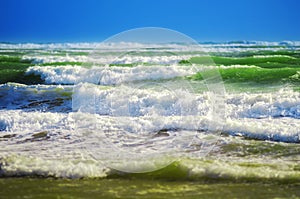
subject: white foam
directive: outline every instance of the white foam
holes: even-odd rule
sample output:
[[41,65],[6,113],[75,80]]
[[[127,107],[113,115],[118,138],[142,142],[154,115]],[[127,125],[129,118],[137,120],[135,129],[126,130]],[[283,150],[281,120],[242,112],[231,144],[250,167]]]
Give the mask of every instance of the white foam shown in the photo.
[[264,158],[265,159],[252,158],[249,160],[240,160],[224,157],[219,159],[207,161],[203,160],[203,161],[196,160],[182,162],[181,166],[189,171],[189,177],[192,179],[205,178],[209,177],[214,179],[218,178],[231,179],[247,179],[270,180],[279,179],[277,180],[288,179],[293,180],[299,178],[299,172],[295,171],[294,168],[298,163],[288,162],[283,160],[275,159],[277,160]]
[[40,157],[30,157],[28,153],[26,156],[13,156],[9,155],[2,157],[1,161],[1,165],[0,176],[4,176],[8,177],[13,176],[40,176],[49,177],[72,178],[95,177],[105,177],[109,174],[110,170],[104,166],[99,162],[91,161],[92,160],[87,161],[83,159],[71,160],[62,158],[54,160],[49,159]]
[[175,55],[157,56],[151,56],[153,55],[146,56],[128,55],[120,53],[118,54],[120,55],[93,55],[89,56],[79,55],[81,56],[75,55],[70,55],[66,54],[65,56],[47,55],[33,55],[35,56],[29,55],[25,55],[21,58],[24,60],[33,60],[32,64],[41,64],[59,62],[88,62],[98,64],[129,64],[136,63],[159,64],[175,64],[182,60],[186,60],[192,57],[197,56],[201,56],[200,54],[186,55],[177,55],[174,52]]
[[224,131],[232,135],[241,136],[255,139],[264,140],[269,140],[287,142],[293,142],[300,143],[300,124],[298,119],[290,118],[284,118],[278,119],[274,118],[264,119],[252,119],[248,118],[240,119],[233,119],[229,118],[231,119],[227,119],[226,123],[223,128]]
[[290,89],[283,89],[274,92],[266,93],[252,93],[230,94],[227,97],[227,110],[228,116],[238,118],[257,118],[280,117],[287,117],[300,118],[300,93],[294,91]]
[[[289,180],[293,181],[299,178],[299,172],[294,169],[298,166],[297,162],[294,162],[277,159],[271,159],[266,157],[262,158],[253,158],[250,160],[241,160],[223,156],[222,158],[214,159],[197,159],[191,160],[187,159],[183,159],[175,165],[182,171],[181,175],[184,173],[183,179],[193,179],[193,180],[210,178],[214,179],[219,178],[219,179],[236,180],[242,179],[257,180]],[[8,156],[0,160],[1,166],[0,176],[35,176],[71,178],[83,178],[88,177],[101,178],[113,175],[124,175],[120,172],[115,172],[102,165],[101,163],[89,160],[74,161],[66,160],[46,160],[42,158],[38,158],[18,156]],[[134,165],[124,161],[124,166],[132,167]],[[145,166],[150,166],[151,162],[145,162]],[[174,176],[172,177],[176,178],[179,176]]]
[[[300,128],[298,120],[300,111],[300,93],[287,89],[267,94],[255,93],[232,94],[227,96],[224,115],[224,121],[220,118],[211,118],[210,113],[211,109],[210,92],[206,92],[199,94],[188,94],[186,91],[178,90],[151,91],[142,89],[134,90],[128,87],[115,88],[107,90],[99,89],[85,84],[80,86],[75,91],[73,106],[73,110],[79,110],[83,112],[96,113],[102,115],[135,117],[148,116],[154,116],[162,122],[155,122],[149,126],[149,122],[138,124],[144,121],[134,118],[124,119],[138,126],[132,127],[125,121],[124,128],[131,133],[134,128],[134,133],[145,131],[154,132],[164,128],[169,129],[210,130],[211,127],[223,122],[223,131],[230,134],[244,136],[264,140],[272,140],[288,142],[299,142]],[[183,122],[176,123],[180,118]],[[165,119],[160,117],[162,116],[168,117]],[[147,127],[143,131],[142,128]]]
[[[37,112],[28,112],[20,110],[0,110],[0,126],[2,135],[16,135],[11,138],[7,137],[7,141],[0,140],[1,164],[0,175],[9,176],[26,175],[52,176],[69,178],[92,177],[106,177],[112,171],[105,166],[117,166],[113,164],[104,166],[96,159],[88,154],[99,150],[99,140],[93,138],[99,138],[99,133],[110,132],[103,135],[109,138],[110,146],[104,145],[106,155],[101,158],[121,158],[119,150],[111,150],[111,144],[127,152],[122,154],[124,159],[132,159],[132,153],[138,153],[143,150],[143,155],[155,151],[170,153],[176,157],[187,157],[186,151],[194,149],[191,141],[197,146],[204,139],[199,131],[211,131],[213,126],[218,125],[219,121],[207,114],[208,104],[208,93],[186,96],[186,92],[178,93],[176,98],[166,97],[168,93],[142,90],[133,93],[140,98],[136,98],[126,87],[108,89],[102,88],[92,92],[85,87],[81,90],[76,90],[77,94],[76,98],[86,101],[88,96],[93,95],[102,100],[100,106],[96,107],[96,114],[90,114],[88,110],[84,112],[63,113]],[[299,142],[299,133],[300,125],[299,120],[291,117],[281,118],[269,118],[261,119],[236,117],[233,109],[228,109],[230,117],[223,121],[223,132],[228,134],[264,140],[272,140],[288,142]],[[225,175],[238,178],[251,176],[271,178],[275,176],[276,169],[266,173],[263,167],[249,167],[245,168],[238,163],[218,161],[208,165],[209,161],[201,163],[188,161],[181,164],[188,169],[191,178],[195,178],[212,175],[221,177]],[[239,95],[231,95],[228,100],[229,106],[240,106],[243,99],[246,104],[262,102],[268,103],[268,97],[256,94],[249,94],[245,96]],[[120,160],[118,168],[126,168],[133,171],[142,165],[144,169],[152,168],[153,161],[144,159],[142,163],[136,162],[125,163]],[[170,108],[172,104],[196,103],[200,103],[195,110],[188,111],[180,115],[180,105],[177,112]],[[280,177],[284,177],[296,174],[278,168]],[[161,138],[152,137],[161,130],[165,131],[169,136]],[[122,108],[127,101],[132,100],[133,106]],[[104,163],[108,164],[115,160],[101,159]],[[290,91],[279,91],[287,94],[294,93]],[[278,166],[279,161],[277,159],[273,164]],[[187,98],[187,102],[178,102]],[[155,107],[158,103],[162,107]],[[77,101],[79,105],[83,102]],[[112,106],[111,102],[116,102]],[[275,93],[274,97],[279,95]]]
[[[223,127],[224,132],[234,135],[239,135],[264,140],[272,140],[290,142],[299,142],[300,94],[289,89],[285,89],[270,93],[252,93],[230,94],[226,95],[224,118],[212,118],[211,93],[207,92],[196,94],[191,93],[187,90],[169,87],[161,87],[158,83],[154,88],[125,86],[115,87],[108,87],[98,86],[91,84],[82,84],[75,86],[73,97],[73,111],[80,111],[87,116],[91,113],[96,114],[102,125],[106,129],[122,129],[128,132],[136,133],[141,132],[156,132],[162,129],[182,129],[194,131],[201,130],[212,130],[213,125],[219,125],[218,122],[224,122]],[[68,128],[70,117],[65,113],[49,113],[15,111],[12,104],[12,111],[2,110],[0,116],[2,132],[9,131],[21,133],[36,131],[41,131],[54,128],[56,126],[60,129]],[[34,86],[18,86],[21,88],[8,87],[11,91],[11,96],[15,95],[14,90],[22,92],[34,92],[38,96],[40,91],[42,94],[45,90],[38,91]],[[71,110],[71,102],[66,98],[66,102],[57,107],[58,110]],[[26,99],[20,100],[18,107],[28,103]],[[55,92],[54,99],[61,94]],[[29,98],[36,95],[28,94]],[[108,124],[111,128],[106,127]]]
[[38,66],[28,67],[26,74],[32,74],[39,75],[49,84],[74,84],[80,82],[87,82],[97,84],[108,85],[112,85],[135,81],[146,80],[153,80],[166,79],[194,74],[195,72],[194,68],[187,66],[182,66],[173,65],[169,66],[147,66],[125,67],[95,67],[88,69],[83,67],[65,66],[44,66],[42,67]]
[[[200,55],[179,55],[161,56],[126,56],[119,57],[114,60],[113,63],[122,64],[140,63],[159,64],[177,64],[179,61],[184,60],[190,59],[191,57],[198,56],[202,56]],[[175,52],[174,54],[176,54]]]
[[[183,66],[174,64],[176,65],[168,65],[164,66],[158,65],[146,66],[140,65],[132,67],[110,67],[102,66],[104,67],[95,66],[91,68],[87,68],[79,66],[73,66],[69,65],[63,66],[32,66],[27,69],[26,74],[31,74],[40,75],[43,80],[48,84],[75,84],[81,82],[85,82],[97,84],[108,85],[112,85],[130,82],[145,80],[157,80],[168,79],[176,77],[182,77],[195,74],[195,73],[205,69],[215,69],[216,66],[197,67],[191,66]],[[230,68],[256,68],[256,66],[250,65],[236,65],[226,66],[220,65],[219,68],[227,69]],[[168,64],[169,63],[174,61],[167,60]],[[128,63],[123,60],[124,64]],[[159,59],[158,62],[162,62]]]
[[296,58],[291,56],[285,55],[255,55],[252,57],[257,58],[266,58],[281,57],[293,59],[297,59]]
[[254,65],[221,65],[216,67],[224,69],[235,68],[260,68]]
[[[31,43],[9,44],[1,43],[0,46],[1,49],[12,49],[10,50],[19,49],[51,49],[49,50],[57,49],[88,50],[95,49],[98,51],[107,51],[105,52],[114,51],[125,51],[138,49],[140,50],[144,50],[147,48],[157,49],[160,50],[159,48],[166,49],[169,51],[192,51],[213,52],[234,52],[238,51],[243,52],[250,50],[268,50],[275,51],[281,48],[275,49],[271,47],[276,46],[292,46],[290,47],[300,46],[300,42],[298,41],[271,42],[262,41],[251,41],[253,42],[237,43],[223,43],[201,44],[197,45],[175,44],[148,44],[127,42],[111,43],[75,43],[63,43],[41,44]],[[264,48],[250,48],[256,46],[264,46]],[[238,48],[241,46],[243,48]]]
[[[275,118],[261,119],[246,118],[242,119],[228,118],[225,120],[219,120],[215,118],[211,118],[210,115],[183,115],[167,116],[155,114],[137,117],[127,116],[104,116],[85,113],[50,113],[15,111],[16,110],[6,111],[2,110],[0,118],[1,122],[6,127],[1,131],[4,133],[13,133],[19,135],[10,143],[20,143],[17,145],[5,146],[4,149],[12,152],[20,148],[26,148],[26,145],[31,145],[32,150],[40,145],[32,146],[32,142],[26,142],[26,140],[30,140],[34,141],[34,134],[41,132],[47,132],[47,139],[44,140],[46,146],[48,145],[60,147],[54,150],[64,150],[65,144],[75,141],[79,138],[82,139],[82,135],[85,135],[87,131],[91,131],[95,133],[100,132],[114,132],[114,134],[110,134],[110,143],[116,143],[123,142],[119,139],[126,137],[126,132],[137,136],[139,135],[152,136],[161,130],[179,130],[176,134],[178,138],[176,139],[178,142],[176,146],[186,143],[186,140],[180,138],[188,135],[189,130],[193,138],[197,131],[213,131],[215,126],[222,123],[224,132],[229,134],[243,136],[263,140],[271,140],[287,142],[299,142],[299,134],[300,124],[296,118],[285,118],[277,119]],[[167,145],[162,144],[155,147],[168,151],[172,145]],[[169,141],[174,144],[173,138],[176,138],[171,136]],[[142,149],[147,150],[147,146],[141,145]],[[46,142],[49,138],[52,142]],[[83,139],[82,145],[86,145]],[[79,133],[80,128],[83,134]],[[184,147],[178,150],[185,150]],[[137,137],[137,142],[141,140]],[[179,132],[183,130],[188,132]],[[6,144],[1,141],[0,144]]]
[[[124,86],[108,89],[104,89],[100,86],[96,86],[89,84],[80,84],[75,87],[73,98],[73,110],[76,111],[95,113],[102,115],[129,116],[134,116],[159,115],[163,116],[182,115],[200,115],[207,114],[209,109],[210,103],[209,101],[210,93],[203,93],[202,95],[196,96],[190,93],[189,90],[184,90],[184,82],[179,82],[183,88],[172,88],[173,85],[164,84],[163,87],[159,84],[153,84],[154,88],[147,89],[142,87],[132,87]],[[141,86],[147,86],[146,84]],[[93,111],[90,111],[92,107]]]
[[71,56],[67,55],[66,56],[62,56],[44,55],[38,55],[32,56],[26,55],[21,58],[24,60],[33,60],[33,64],[53,63],[56,62],[84,62],[88,61],[88,57],[86,56],[80,55],[82,56],[74,56],[76,55]]
[[62,113],[40,112],[26,112],[18,110],[9,110],[11,111],[4,110],[0,110],[1,115],[0,116],[1,121],[6,124],[10,124],[7,127],[6,131],[11,132],[13,132],[22,135],[29,133],[30,134],[37,131],[41,131],[55,129],[59,129],[64,127],[69,130],[72,126],[69,125],[69,120],[66,116],[66,115]]
[[[185,114],[180,110],[180,106],[192,108],[190,114],[199,114],[207,113],[210,105],[209,101],[210,97],[210,92],[204,92],[197,94],[193,93],[189,90],[180,89],[180,84],[189,83],[187,82],[182,82],[173,87],[172,82],[168,84],[164,83],[165,87],[159,89],[163,90],[154,90],[144,88],[137,85],[134,87],[129,87],[125,86],[108,89],[104,87],[91,85],[92,84],[81,84],[77,85],[73,100],[78,101],[77,107],[87,99],[83,96],[93,96],[94,103],[101,103],[101,106],[97,107],[96,113],[107,115],[113,110],[114,111],[121,110],[121,107],[131,106],[127,111],[127,115],[136,116],[146,115],[150,113],[151,108],[157,106],[154,112],[159,113],[160,111],[164,112],[166,107],[173,107],[174,112],[170,111],[167,115],[171,115],[176,113],[181,114]],[[228,94],[224,96],[226,105],[226,113],[224,116],[232,118],[254,118],[285,117],[300,118],[300,93],[287,88],[272,92],[266,93],[240,93]],[[174,105],[178,104],[177,111],[174,108]],[[183,84],[181,88],[185,88]],[[196,104],[200,106],[195,106]],[[78,110],[79,108],[74,109]]]

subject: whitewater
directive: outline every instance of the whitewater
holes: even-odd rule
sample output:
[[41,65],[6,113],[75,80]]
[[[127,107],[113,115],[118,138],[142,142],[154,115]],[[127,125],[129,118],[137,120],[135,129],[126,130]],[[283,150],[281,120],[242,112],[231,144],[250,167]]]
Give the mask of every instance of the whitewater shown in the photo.
[[[0,44],[0,56],[4,64],[18,59],[18,63],[26,64],[20,76],[13,76],[9,81],[3,80],[0,86],[0,176],[6,177],[17,176],[34,176],[71,178],[94,177],[104,178],[124,172],[145,172],[163,168],[175,162],[187,178],[194,179],[212,177],[239,179],[274,179],[295,180],[300,179],[299,165],[300,143],[300,91],[299,42],[260,42],[200,44],[200,47],[180,44],[158,44],[124,43],[114,44],[80,43],[46,44]],[[208,71],[213,71],[220,75],[216,80],[223,80],[215,84],[214,80],[206,79]],[[12,75],[16,71],[1,69],[1,75]],[[212,55],[208,63],[192,61],[206,59],[207,55]],[[218,63],[218,57],[226,57],[229,61]],[[260,61],[265,59],[273,66],[265,66]],[[29,81],[29,77],[38,79],[36,84]],[[263,79],[258,75],[265,71]],[[283,68],[278,67],[282,60]],[[215,92],[222,92],[218,97]]]

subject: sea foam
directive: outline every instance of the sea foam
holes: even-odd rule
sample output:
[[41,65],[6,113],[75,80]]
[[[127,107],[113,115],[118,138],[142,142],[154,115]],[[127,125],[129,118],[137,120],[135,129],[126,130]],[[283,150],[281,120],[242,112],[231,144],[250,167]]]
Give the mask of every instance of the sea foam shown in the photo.
[[167,79],[194,74],[195,72],[194,67],[184,66],[172,65],[170,66],[147,66],[125,67],[94,67],[90,69],[82,67],[66,66],[55,66],[57,67],[49,66],[34,66],[27,69],[27,74],[32,74],[39,75],[49,84],[75,84],[81,82],[85,82],[104,85],[112,85],[135,81],[146,80],[152,80]]

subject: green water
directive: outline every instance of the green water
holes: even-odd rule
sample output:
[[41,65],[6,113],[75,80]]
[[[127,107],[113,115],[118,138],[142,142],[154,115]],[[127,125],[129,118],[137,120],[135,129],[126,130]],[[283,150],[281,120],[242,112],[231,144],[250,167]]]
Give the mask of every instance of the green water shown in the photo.
[[[191,64],[191,63],[203,65],[209,65],[213,64],[225,66],[224,68],[220,68],[220,73],[224,81],[225,79],[225,84],[236,83],[241,83],[241,85],[246,82],[253,82],[261,84],[285,83],[289,83],[293,85],[300,85],[300,56],[298,51],[286,50],[281,50],[279,51],[266,51],[232,53],[226,57],[221,54],[212,53],[213,56],[207,57],[193,57],[188,60],[183,60],[178,63],[183,64]],[[14,82],[26,84],[39,84],[44,83],[40,76],[34,75],[26,75],[25,73],[28,67],[36,65],[32,63],[33,60],[25,60],[17,54],[13,54],[10,52],[2,53],[0,60],[0,84],[10,82]],[[81,62],[55,62],[51,63],[47,63],[37,64],[40,66],[63,66],[67,65],[80,66],[86,66],[88,65]],[[146,63],[133,63],[129,64],[112,64],[109,66],[115,66],[132,67],[138,65],[142,65],[146,66],[152,64]],[[250,66],[248,65],[256,66],[256,68],[225,68],[230,65],[239,65]],[[192,77],[192,80],[202,80],[201,74],[197,74]],[[254,55],[279,55],[281,56],[269,57],[254,57]],[[245,53],[249,53],[245,57]]]
[[[291,143],[269,142],[247,139],[241,141],[236,138],[229,143],[221,144],[216,154],[211,153],[211,159],[201,160],[186,159],[179,163],[175,163],[166,168],[151,173],[131,174],[114,171],[108,173],[107,177],[101,178],[66,179],[49,177],[55,175],[45,172],[45,176],[34,172],[34,166],[46,165],[49,169],[52,163],[42,162],[29,158],[14,156],[5,160],[2,156],[0,167],[0,199],[11,198],[300,198],[300,175],[299,158],[300,150],[299,143]],[[255,48],[268,48],[264,46],[248,47],[254,50],[235,52],[213,52],[211,57],[196,57],[198,52],[178,52],[178,54],[196,54],[192,59],[179,61],[183,65],[198,64],[199,66],[214,63],[218,66],[224,66],[219,70],[228,92],[264,92],[278,90],[283,87],[291,87],[296,91],[300,91],[300,52],[296,50],[290,50],[281,45],[276,51],[264,50],[255,50]],[[34,52],[42,49],[32,49],[19,51],[15,48],[16,52],[0,52],[0,84],[10,82],[29,84],[45,84],[40,76],[25,74],[28,67],[36,65],[43,66],[60,66],[71,65],[75,67],[86,67],[88,63],[76,62],[58,62],[34,64],[32,60],[23,60],[22,55],[53,55],[57,56],[74,55],[88,55],[88,52],[75,52],[60,50],[53,52],[48,51]],[[22,170],[22,165],[17,165],[18,161],[32,166],[29,171],[17,173],[11,176],[21,176],[13,178],[9,175],[2,175],[1,169],[9,168],[11,172]],[[31,139],[24,140],[28,142],[38,142],[47,137],[48,131],[42,131],[32,135]],[[195,86],[195,90],[199,89],[199,84],[203,74],[199,73],[186,78]],[[174,55],[172,53],[150,52],[134,52],[133,55],[146,56]],[[148,63],[132,63],[130,64],[110,64],[109,66],[133,67],[137,65],[142,65],[146,67],[154,64]],[[59,105],[63,102],[61,97],[54,101],[41,101],[48,104]],[[0,141],[7,141],[11,138],[17,136],[16,134],[0,136]],[[73,93],[56,90],[63,96],[70,98]],[[115,54],[120,54],[113,52],[102,52],[98,55]],[[235,68],[231,65],[244,65],[244,68]],[[256,55],[267,55],[267,57],[253,57]],[[36,106],[35,101],[27,106]]]
[[0,56],[0,84],[3,84],[9,82],[14,82],[28,84],[36,84],[41,83],[43,82],[39,76],[33,75],[25,75],[26,69],[30,66],[32,65],[32,60],[22,60],[22,58],[17,56]]
[[300,59],[292,56],[266,57],[223,57],[212,56],[208,57],[193,57],[187,61],[191,63],[204,64],[208,64],[212,61],[217,65],[223,65],[227,66],[232,65],[253,65],[258,66],[264,68],[276,68],[289,67],[291,68],[300,66]]
[[[225,80],[225,83],[232,82],[232,83],[237,82],[243,83],[247,82],[266,83],[274,83],[278,82],[285,83],[291,82],[289,83],[299,83],[300,81],[300,75],[299,73],[300,69],[295,68],[283,68],[275,69],[253,68],[230,68],[226,69],[220,68],[219,71],[221,75],[223,80]],[[191,77],[194,80],[203,80],[202,73],[199,73]]]
[[134,178],[124,179],[82,179],[74,180],[45,178],[8,178],[4,179],[0,179],[0,198],[6,199],[7,198],[45,198],[43,199],[52,198],[71,198],[75,199],[84,198],[165,198],[248,198],[300,198],[300,184],[291,184],[265,183],[227,183],[209,182],[187,181],[147,180]]

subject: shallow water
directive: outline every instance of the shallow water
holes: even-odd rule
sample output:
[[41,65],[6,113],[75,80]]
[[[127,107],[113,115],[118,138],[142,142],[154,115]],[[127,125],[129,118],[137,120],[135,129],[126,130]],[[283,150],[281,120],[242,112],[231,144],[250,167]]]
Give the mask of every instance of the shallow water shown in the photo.
[[[54,197],[63,198],[171,198],[256,198],[299,198],[300,193],[299,188],[300,184],[291,184],[263,183],[244,183],[204,182],[190,181],[186,182],[178,181],[156,180],[126,179],[86,179],[76,180],[32,178],[9,178],[5,179],[0,179],[1,188],[0,193],[5,198],[56,198]],[[18,188],[18,192],[14,191]]]

